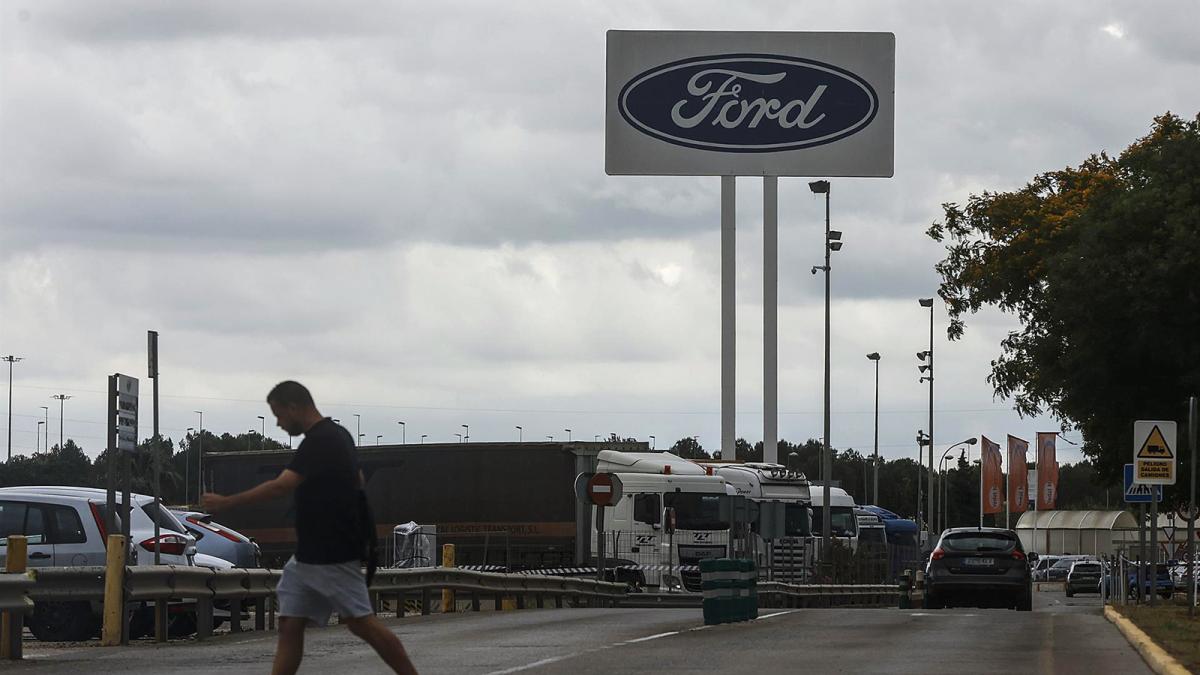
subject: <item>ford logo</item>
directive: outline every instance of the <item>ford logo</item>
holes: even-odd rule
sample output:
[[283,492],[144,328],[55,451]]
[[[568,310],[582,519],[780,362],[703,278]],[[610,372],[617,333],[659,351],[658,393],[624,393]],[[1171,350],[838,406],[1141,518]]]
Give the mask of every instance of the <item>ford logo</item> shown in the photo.
[[671,144],[697,149],[732,152],[777,152],[817,146],[842,139],[866,128],[876,116],[879,106],[877,94],[865,80],[842,68],[804,58],[765,54],[727,54],[691,58],[658,66],[636,76],[621,88],[617,106],[624,120],[643,133]]

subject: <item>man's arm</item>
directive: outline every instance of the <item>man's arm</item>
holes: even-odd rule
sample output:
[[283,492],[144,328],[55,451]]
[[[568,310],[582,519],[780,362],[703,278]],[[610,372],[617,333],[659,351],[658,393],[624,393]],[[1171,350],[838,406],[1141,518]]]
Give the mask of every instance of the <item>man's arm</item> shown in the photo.
[[285,496],[291,493],[303,482],[304,478],[300,473],[290,469],[284,469],[276,478],[266,481],[255,487],[237,494],[227,496],[214,493],[205,493],[201,498],[201,508],[210,513],[215,513],[247,504],[263,501]]

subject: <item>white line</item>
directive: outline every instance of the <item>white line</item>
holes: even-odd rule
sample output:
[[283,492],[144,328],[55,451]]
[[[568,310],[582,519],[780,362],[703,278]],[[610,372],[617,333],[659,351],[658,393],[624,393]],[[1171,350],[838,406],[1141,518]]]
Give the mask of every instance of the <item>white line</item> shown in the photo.
[[627,641],[622,644],[633,644],[652,640],[664,637],[675,635],[679,633],[679,631],[672,631],[639,638]]
[[788,610],[770,614],[758,616],[755,620],[761,620],[783,615],[790,614],[799,610]]
[[582,652],[562,656],[547,658],[527,664],[496,671],[491,671],[486,675],[506,675],[513,673],[564,660],[580,655]]

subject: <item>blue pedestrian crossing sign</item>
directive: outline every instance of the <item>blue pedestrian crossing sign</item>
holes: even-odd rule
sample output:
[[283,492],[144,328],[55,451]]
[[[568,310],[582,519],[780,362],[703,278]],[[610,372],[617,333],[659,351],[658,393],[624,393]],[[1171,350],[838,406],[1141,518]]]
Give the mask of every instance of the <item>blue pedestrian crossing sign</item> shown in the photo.
[[1150,503],[1152,494],[1157,493],[1156,501],[1160,503],[1163,501],[1163,491],[1161,485],[1138,484],[1133,483],[1134,469],[1134,464],[1124,464],[1124,501],[1127,503]]

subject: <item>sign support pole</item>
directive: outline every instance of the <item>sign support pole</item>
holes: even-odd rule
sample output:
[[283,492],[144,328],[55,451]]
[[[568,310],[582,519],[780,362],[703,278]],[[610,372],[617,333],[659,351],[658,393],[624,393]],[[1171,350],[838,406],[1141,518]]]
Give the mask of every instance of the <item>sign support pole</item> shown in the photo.
[[1149,600],[1151,607],[1156,606],[1157,590],[1157,564],[1159,543],[1158,538],[1158,508],[1157,499],[1152,498],[1150,502],[1150,519],[1151,535],[1149,565],[1148,569],[1150,581],[1150,587]]
[[1195,614],[1196,597],[1195,556],[1195,533],[1196,497],[1197,425],[1198,421],[1197,406],[1197,399],[1194,395],[1189,400],[1188,429],[1190,452],[1190,481],[1189,516],[1187,534],[1187,564],[1188,606],[1189,618],[1193,618]]
[[764,414],[763,461],[769,463],[778,463],[778,219],[778,176],[763,176],[763,238],[764,242],[763,301]]
[[721,255],[722,259],[721,328],[722,365],[721,372],[721,449],[723,458],[735,449],[735,405],[736,342],[735,293],[736,266],[735,247],[736,207],[736,177],[731,175],[721,177]]
[[105,523],[106,530],[109,535],[117,534],[116,499],[116,491],[119,451],[117,447],[117,432],[116,427],[118,414],[117,409],[117,379],[115,375],[110,375],[108,379],[108,400],[107,415],[108,419],[107,440],[106,512]]
[[1139,526],[1139,554],[1137,560],[1137,582],[1138,586],[1136,595],[1138,604],[1144,603],[1145,579],[1144,575],[1145,571],[1144,563],[1146,556],[1146,508],[1144,504],[1139,504],[1138,516]]

